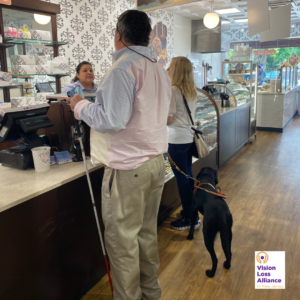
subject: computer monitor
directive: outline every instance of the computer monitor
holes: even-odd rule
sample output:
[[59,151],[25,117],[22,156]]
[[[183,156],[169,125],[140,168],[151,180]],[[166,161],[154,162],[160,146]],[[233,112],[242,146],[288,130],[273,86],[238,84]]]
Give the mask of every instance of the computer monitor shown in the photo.
[[36,85],[36,89],[37,87],[38,92],[45,93],[54,93],[54,91],[49,82],[45,82],[41,83],[37,83]]
[[18,139],[18,138],[31,135],[39,129],[46,128],[54,125],[46,115],[49,108],[49,104],[40,104],[27,107],[21,107],[13,108],[9,107],[5,104],[0,104],[0,143],[7,141]]
[[6,166],[22,169],[26,169],[29,167],[33,167],[33,163],[31,149],[35,147],[45,146],[44,142],[37,134],[37,130],[53,126],[52,122],[46,115],[49,108],[49,104],[42,104],[25,107],[12,108],[5,103],[0,105],[0,143],[13,140],[13,141],[23,137],[26,145],[21,145],[0,151],[0,163]]

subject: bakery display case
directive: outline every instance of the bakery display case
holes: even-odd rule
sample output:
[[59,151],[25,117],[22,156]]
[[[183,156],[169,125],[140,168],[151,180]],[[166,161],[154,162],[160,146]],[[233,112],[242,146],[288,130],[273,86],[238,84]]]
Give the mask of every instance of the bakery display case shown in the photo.
[[221,95],[225,93],[229,96],[230,107],[238,107],[247,103],[251,103],[251,98],[250,91],[244,86],[240,84],[236,83],[230,83],[226,85],[224,84],[216,84],[214,85],[213,94],[214,100],[218,100],[221,101]]
[[236,101],[236,107],[247,103],[251,103],[251,129],[250,136],[255,135],[256,131],[257,100],[258,82],[258,65],[253,63],[252,61],[232,61],[228,62],[226,61],[222,63],[222,78],[225,80],[229,80],[230,83],[226,86],[234,97]]
[[208,146],[210,151],[218,147],[218,130],[219,114],[217,106],[215,102],[211,96],[207,93],[201,89],[197,89],[198,92],[197,101],[196,113],[194,119],[195,124],[196,122],[196,129],[197,129],[203,132],[203,136]]
[[[211,153],[217,152],[219,143],[219,130],[218,132],[219,124],[219,112],[218,107],[216,103],[212,97],[205,91],[197,88],[197,102],[196,111],[194,119],[195,124],[195,128],[201,131]],[[166,168],[165,183],[174,177],[168,158],[167,154],[164,155]],[[216,155],[213,155],[214,161],[211,166],[214,167],[217,163],[217,159]],[[199,160],[193,157],[193,165]],[[206,160],[207,158],[202,159]]]
[[[1,70],[4,74],[11,74],[9,86],[1,86],[3,92],[0,96],[0,101],[9,102],[11,98],[22,97],[26,97],[37,98],[36,93],[43,92],[36,89],[36,83],[46,82],[53,85],[53,92],[59,93],[61,89],[60,79],[69,75],[69,66],[65,63],[61,63],[61,59],[58,51],[59,47],[68,44],[63,41],[58,41],[56,21],[56,16],[60,10],[56,7],[52,5],[44,5],[40,6],[38,1],[34,0],[29,7],[20,6],[14,3],[10,6],[1,6],[0,15],[1,23],[0,30],[3,40],[0,44]],[[60,65],[60,70],[55,64]],[[51,11],[43,11],[49,8]]]

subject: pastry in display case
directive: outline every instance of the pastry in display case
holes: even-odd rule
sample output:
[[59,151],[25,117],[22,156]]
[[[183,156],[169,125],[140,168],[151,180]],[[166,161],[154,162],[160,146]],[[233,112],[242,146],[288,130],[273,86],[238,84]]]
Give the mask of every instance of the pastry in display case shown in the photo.
[[[219,113],[218,108],[216,103],[213,99],[208,93],[203,90],[197,88],[197,102],[196,111],[194,119],[195,124],[195,128],[201,131],[210,151],[216,150],[218,148],[219,140],[218,134],[219,120]],[[174,177],[170,163],[167,154],[164,154],[165,166],[166,164],[165,182],[169,181],[170,179]],[[199,159],[193,158],[193,163]]]
[[218,146],[218,139],[217,135],[218,129],[218,112],[215,105],[214,106],[214,101],[211,96],[201,89],[197,89],[198,94],[197,97],[197,103],[196,112],[194,120],[196,124],[196,129],[197,129],[203,132],[203,136],[208,146],[210,151],[211,151]]
[[[255,64],[251,61],[232,61],[228,62],[226,61],[222,63],[222,77],[224,80],[228,80],[231,82],[226,87],[231,91],[236,100],[237,107],[247,103],[251,103],[251,136],[256,133],[255,127],[256,128],[257,93],[258,91],[258,64]],[[265,86],[264,89],[268,89]]]
[[222,63],[222,77],[225,81],[229,80],[230,83],[233,83],[240,84],[246,87],[251,91],[254,91],[256,75],[257,74],[256,69],[256,64],[253,64],[252,61],[228,62],[226,61]]
[[231,103],[234,103],[235,102],[237,107],[244,104],[252,102],[251,101],[251,96],[250,92],[247,88],[246,86],[239,84],[235,83],[231,83],[225,86],[228,91],[230,91],[230,99]]
[[30,97],[37,92],[35,88],[36,84],[43,82],[55,82],[55,92],[58,93],[62,90],[60,80],[62,77],[69,76],[69,67],[64,59],[63,69],[58,71],[52,69],[53,65],[56,60],[61,60],[58,50],[60,46],[68,44],[68,42],[57,40],[57,28],[51,23],[56,21],[56,13],[51,14],[45,13],[49,18],[49,22],[41,26],[35,20],[37,11],[20,8],[17,3],[12,5],[1,9],[0,13],[2,25],[4,30],[3,42],[0,43],[0,47],[2,58],[2,64],[1,69],[5,72],[11,74],[12,79],[20,88],[21,93],[17,94],[8,87],[3,87],[3,98],[4,102],[9,102],[12,97],[19,96]]
[[[220,84],[216,83],[212,85],[206,87],[204,88],[208,91],[215,101],[221,101],[223,97],[221,96],[224,95],[228,95],[229,105],[231,107],[238,107],[247,103],[251,103],[251,98],[250,91],[244,86],[240,84],[234,83],[225,84],[220,82]],[[221,103],[220,106],[222,107]]]

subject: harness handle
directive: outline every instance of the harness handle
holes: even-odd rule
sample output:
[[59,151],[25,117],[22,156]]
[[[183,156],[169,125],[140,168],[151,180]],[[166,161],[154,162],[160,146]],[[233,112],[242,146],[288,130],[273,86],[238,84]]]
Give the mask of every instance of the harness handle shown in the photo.
[[[195,182],[194,187],[195,187],[194,192],[195,195],[197,189],[199,189],[203,190],[208,193],[222,198],[225,199],[227,199],[227,195],[225,194],[221,194],[221,188],[217,187],[216,189],[212,184],[208,183],[202,183],[198,180],[189,175],[185,174],[176,164],[172,159],[169,153],[167,153],[168,155],[169,160],[171,164],[172,165],[173,165],[176,170],[182,174],[187,178],[192,180]],[[203,188],[200,187],[203,185],[208,185],[212,187],[213,189],[217,191],[217,193],[209,191]]]

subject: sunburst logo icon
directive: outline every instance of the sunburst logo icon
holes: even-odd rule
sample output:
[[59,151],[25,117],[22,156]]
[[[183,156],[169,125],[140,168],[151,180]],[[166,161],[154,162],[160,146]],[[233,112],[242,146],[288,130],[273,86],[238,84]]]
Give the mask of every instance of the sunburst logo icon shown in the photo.
[[262,264],[263,262],[263,264],[267,263],[267,262],[269,258],[268,254],[265,252],[259,252],[256,257],[256,261],[257,259],[258,263]]

